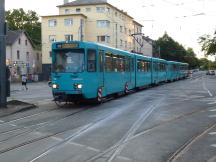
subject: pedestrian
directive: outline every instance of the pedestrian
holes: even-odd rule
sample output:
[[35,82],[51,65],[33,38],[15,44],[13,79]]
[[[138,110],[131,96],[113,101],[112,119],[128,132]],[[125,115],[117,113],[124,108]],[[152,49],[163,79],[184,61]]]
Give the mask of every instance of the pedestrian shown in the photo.
[[22,75],[22,89],[23,91],[25,87],[26,90],[28,90],[27,85],[27,79],[26,75]]

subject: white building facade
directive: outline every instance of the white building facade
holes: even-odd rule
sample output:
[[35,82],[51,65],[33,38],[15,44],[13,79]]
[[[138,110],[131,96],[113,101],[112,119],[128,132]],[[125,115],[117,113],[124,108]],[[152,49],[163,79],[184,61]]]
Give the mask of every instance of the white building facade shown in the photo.
[[6,50],[6,65],[9,66],[11,74],[11,80],[14,81],[20,80],[22,74],[23,75],[28,75],[29,79],[30,79],[34,80],[34,76],[42,73],[42,54],[40,50],[35,50],[32,42],[29,37],[25,31],[8,31],[6,39],[6,45],[7,43]]

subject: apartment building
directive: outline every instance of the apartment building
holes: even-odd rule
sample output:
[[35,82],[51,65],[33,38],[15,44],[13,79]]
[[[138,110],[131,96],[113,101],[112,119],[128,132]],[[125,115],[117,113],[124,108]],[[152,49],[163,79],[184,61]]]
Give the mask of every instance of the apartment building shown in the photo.
[[[70,2],[65,0],[63,5],[57,6],[59,9],[59,15],[42,16],[42,35],[43,71],[48,74],[50,70],[51,58],[51,44],[56,41],[78,40],[87,41],[98,42],[106,45],[124,50],[131,51],[139,53],[148,53],[143,47],[140,47],[139,43],[130,34],[138,33],[142,33],[142,25],[136,21],[129,15],[125,12],[115,7],[109,3],[105,0],[78,0]],[[136,37],[138,41],[142,42],[142,36],[137,35]],[[151,49],[148,55],[150,56],[153,54]]]

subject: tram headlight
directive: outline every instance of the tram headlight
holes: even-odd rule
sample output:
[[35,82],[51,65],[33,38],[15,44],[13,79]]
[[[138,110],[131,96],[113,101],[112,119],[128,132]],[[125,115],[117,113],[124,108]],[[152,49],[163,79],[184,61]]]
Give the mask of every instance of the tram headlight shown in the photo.
[[59,86],[57,84],[53,84],[52,87],[54,89],[58,89]]
[[78,84],[77,87],[78,89],[82,89],[83,85],[82,84]]
[[82,89],[83,85],[81,84],[74,84],[74,88],[77,89]]

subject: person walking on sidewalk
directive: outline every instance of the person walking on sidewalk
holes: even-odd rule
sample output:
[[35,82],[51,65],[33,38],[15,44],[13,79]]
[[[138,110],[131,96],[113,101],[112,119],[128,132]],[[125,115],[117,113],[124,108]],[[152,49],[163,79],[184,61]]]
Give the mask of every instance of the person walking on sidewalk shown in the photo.
[[24,86],[26,90],[28,90],[27,85],[27,79],[26,75],[22,75],[22,90],[24,90]]

